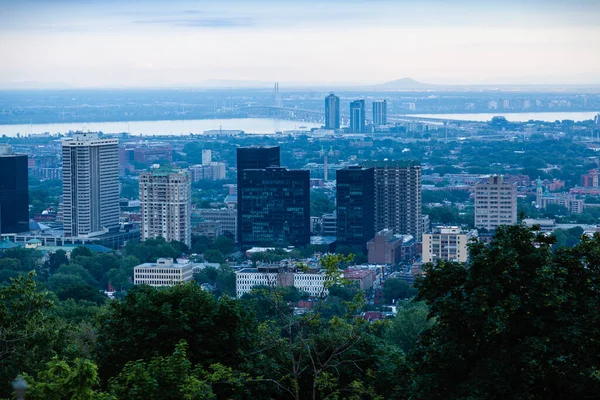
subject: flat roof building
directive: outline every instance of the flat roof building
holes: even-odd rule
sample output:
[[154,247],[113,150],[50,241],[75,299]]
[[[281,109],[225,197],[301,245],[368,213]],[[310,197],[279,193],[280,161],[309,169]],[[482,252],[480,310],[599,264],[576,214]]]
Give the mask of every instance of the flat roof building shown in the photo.
[[27,155],[14,154],[10,145],[0,145],[0,233],[4,234],[9,233],[21,233],[29,230],[29,217],[28,176],[28,159]]
[[236,273],[236,294],[238,298],[249,292],[254,288],[258,286],[278,287],[293,286],[299,290],[307,293],[311,296],[316,297],[327,295],[327,290],[325,287],[326,275],[320,272],[292,272],[284,270],[280,271],[266,270],[260,270],[256,268],[244,268]]
[[468,258],[468,245],[471,240],[477,238],[477,230],[464,231],[458,226],[437,226],[429,233],[423,235],[422,252],[422,262],[435,262],[438,260],[443,260],[461,262],[466,262]]
[[187,171],[167,168],[159,168],[152,171],[141,173],[139,177],[139,193],[141,209],[141,228],[143,241],[150,238],[162,237],[167,241],[177,240],[191,247],[191,181]]
[[375,191],[374,168],[365,168],[361,166],[352,166],[336,171],[336,195],[337,217],[337,241],[339,246],[358,246],[365,250],[368,241],[372,239],[374,235],[375,217]]
[[156,263],[145,263],[134,267],[134,284],[137,285],[145,284],[156,287],[168,286],[172,286],[176,284],[192,281],[195,264],[191,263],[180,264],[174,263],[172,259],[164,258],[159,258]]
[[484,182],[475,185],[475,211],[474,215],[476,228],[484,228],[488,230],[494,230],[501,225],[513,225],[517,223],[517,188],[516,184],[505,183],[502,176],[491,176]]
[[102,138],[96,133],[85,133],[77,132],[71,138],[63,139],[62,146],[63,168],[63,211],[64,235],[68,237],[73,236],[80,236],[118,229],[119,225],[119,161],[118,138]]
[[274,246],[278,247],[297,246],[303,246],[310,243],[310,182],[309,171],[303,170],[290,170],[279,167],[269,167],[265,169],[245,169],[239,172],[238,185],[238,240],[243,250],[255,246]]

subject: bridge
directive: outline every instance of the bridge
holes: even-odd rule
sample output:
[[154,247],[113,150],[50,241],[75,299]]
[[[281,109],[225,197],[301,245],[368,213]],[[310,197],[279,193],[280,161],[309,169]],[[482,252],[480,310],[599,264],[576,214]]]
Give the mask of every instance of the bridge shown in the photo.
[[303,121],[320,123],[324,122],[324,112],[302,109],[286,107],[264,106],[249,106],[236,109],[236,113],[248,117],[265,117],[281,119],[299,120]]

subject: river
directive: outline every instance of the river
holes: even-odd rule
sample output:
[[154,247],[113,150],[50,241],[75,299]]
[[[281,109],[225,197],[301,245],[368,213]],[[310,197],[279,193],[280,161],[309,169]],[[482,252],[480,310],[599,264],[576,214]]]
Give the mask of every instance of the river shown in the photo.
[[67,133],[71,131],[100,131],[106,133],[116,133],[127,132],[137,135],[177,135],[193,133],[200,134],[208,130],[242,130],[247,133],[264,134],[272,134],[278,131],[283,131],[299,129],[308,130],[314,127],[320,127],[320,124],[296,121],[261,118],[238,118],[236,119],[217,119],[181,120],[102,122],[62,123],[45,124],[0,125],[0,137],[3,135],[10,136],[47,133]]
[[504,116],[508,121],[517,122],[526,122],[530,120],[536,120],[552,122],[559,120],[566,120],[581,121],[593,119],[598,112],[539,112],[517,113],[503,113],[500,111],[495,113],[472,113],[450,114],[411,114],[406,116],[454,120],[473,121],[484,122],[489,121],[496,116]]

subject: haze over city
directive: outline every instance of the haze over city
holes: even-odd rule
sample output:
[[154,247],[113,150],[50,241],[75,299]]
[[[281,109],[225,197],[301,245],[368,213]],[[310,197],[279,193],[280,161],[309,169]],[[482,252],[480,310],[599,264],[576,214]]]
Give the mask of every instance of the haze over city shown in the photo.
[[507,400],[598,399],[600,383],[600,1],[342,0],[86,1],[0,0],[0,399],[35,400],[247,400]]
[[298,1],[177,1],[169,2],[141,1],[2,1],[0,11],[0,87],[12,88],[213,86],[269,86],[274,80],[288,86],[376,84],[407,77],[432,84],[598,84],[600,57],[600,2],[591,0],[559,1],[425,1],[350,0]]

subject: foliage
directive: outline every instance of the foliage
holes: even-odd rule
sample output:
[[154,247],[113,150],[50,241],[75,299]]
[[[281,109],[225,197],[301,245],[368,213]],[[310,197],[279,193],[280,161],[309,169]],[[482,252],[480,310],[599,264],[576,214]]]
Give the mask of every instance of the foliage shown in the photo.
[[416,289],[412,288],[407,282],[401,279],[391,278],[384,281],[383,296],[386,304],[391,304],[398,300],[403,300],[415,296],[417,293]]
[[135,242],[131,241],[126,244],[122,251],[123,255],[136,257],[141,263],[150,262],[154,262],[159,258],[176,258],[181,256],[181,254],[188,251],[187,246],[184,244],[173,241],[174,242],[167,242],[162,238],[160,237],[155,239],[148,239],[142,242]]
[[223,263],[219,268],[210,267],[206,267],[194,275],[195,281],[199,284],[209,284],[214,289],[214,293],[218,295],[222,294],[226,294],[232,297],[235,297],[236,290],[235,283],[235,274],[231,267]]
[[451,398],[500,399],[594,398],[600,391],[600,382],[598,378],[600,323],[600,296],[598,282],[600,278],[600,234],[570,249],[562,249],[552,252],[553,239],[519,226],[506,226],[498,229],[489,246],[479,243],[472,246],[470,262],[467,269],[463,265],[442,261],[426,267],[427,276],[418,283],[419,299],[427,303],[436,322],[433,327],[423,333],[412,358],[415,374],[414,398],[432,399]]
[[236,366],[240,361],[241,352],[250,345],[250,337],[254,328],[251,316],[242,304],[225,296],[217,299],[193,283],[158,289],[143,285],[131,288],[123,301],[111,302],[101,317],[98,329],[98,362],[102,375],[105,379],[115,375],[128,361],[142,359],[147,360],[156,355],[168,355],[180,340],[185,340],[190,346],[189,357],[192,362],[203,366],[218,363],[228,366]]
[[55,357],[46,364],[46,369],[41,371],[36,379],[27,375],[23,375],[30,387],[27,394],[27,399],[38,400],[61,400],[65,399],[82,400],[109,400],[114,398],[108,394],[99,392],[94,389],[99,386],[99,381],[97,367],[92,361],[78,358],[71,363],[59,359]]
[[34,371],[38,368],[41,361],[53,353],[52,343],[56,338],[56,332],[52,329],[51,319],[47,311],[53,307],[53,303],[49,300],[46,293],[37,291],[33,272],[26,276],[20,276],[11,281],[9,285],[0,287],[0,396],[8,396],[10,389],[8,385],[18,374],[24,371]]
[[427,306],[421,302],[411,302],[408,305],[398,309],[397,313],[392,322],[387,328],[386,333],[386,338],[389,343],[397,345],[406,353],[410,352],[416,346],[418,335],[433,325],[433,321],[428,318],[429,310]]

